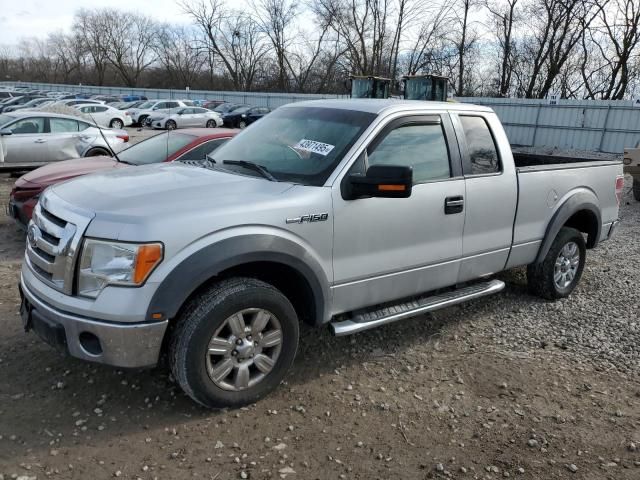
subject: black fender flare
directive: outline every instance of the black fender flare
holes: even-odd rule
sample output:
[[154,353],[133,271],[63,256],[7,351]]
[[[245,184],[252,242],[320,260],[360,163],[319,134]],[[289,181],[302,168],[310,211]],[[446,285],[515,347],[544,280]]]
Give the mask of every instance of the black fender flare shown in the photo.
[[157,288],[147,309],[146,320],[157,321],[157,313],[168,319],[175,317],[181,307],[194,291],[219,273],[231,268],[254,262],[273,262],[283,264],[294,269],[308,282],[313,294],[315,306],[315,323],[319,325],[327,321],[325,317],[329,312],[328,304],[330,297],[329,284],[323,269],[318,262],[303,246],[284,238],[266,234],[257,234],[230,238],[210,244],[186,258],[167,275]]
[[581,211],[588,211],[592,213],[597,220],[597,231],[593,238],[589,239],[588,247],[593,248],[597,245],[600,238],[602,225],[601,218],[600,209],[597,203],[597,197],[593,193],[586,191],[582,191],[574,194],[564,201],[562,205],[558,208],[552,217],[547,227],[542,243],[535,261],[535,263],[541,263],[546,256],[559,231],[574,214]]

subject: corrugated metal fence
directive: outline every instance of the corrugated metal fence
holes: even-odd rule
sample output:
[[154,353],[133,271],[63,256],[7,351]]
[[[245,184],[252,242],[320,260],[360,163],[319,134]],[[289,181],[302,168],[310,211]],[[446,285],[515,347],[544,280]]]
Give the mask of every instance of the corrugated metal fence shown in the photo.
[[494,109],[505,127],[511,144],[515,145],[557,148],[621,153],[625,147],[635,146],[640,140],[640,107],[634,105],[634,101],[561,100],[555,105],[550,105],[547,100],[525,99],[511,99],[476,97],[457,98],[458,101],[485,105]]
[[[621,153],[624,147],[635,146],[640,140],[640,105],[634,107],[634,101],[562,100],[551,106],[547,100],[527,99],[510,99],[479,97],[461,97],[457,101],[490,106],[495,110],[506,129],[510,142],[515,145],[557,148]],[[109,95],[132,94],[144,95],[149,98],[202,99],[216,99],[274,108],[289,103],[306,100],[329,98],[345,98],[345,95],[282,94],[247,92],[184,90],[174,90],[116,87],[31,83],[18,82],[35,88],[58,91],[101,93]],[[11,82],[0,82],[6,85],[15,85]]]

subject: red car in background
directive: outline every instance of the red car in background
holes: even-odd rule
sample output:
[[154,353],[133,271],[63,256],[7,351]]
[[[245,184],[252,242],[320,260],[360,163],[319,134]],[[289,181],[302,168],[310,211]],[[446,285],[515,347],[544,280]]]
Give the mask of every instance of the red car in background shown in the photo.
[[51,185],[84,175],[105,170],[172,161],[204,160],[206,156],[236,134],[237,130],[217,129],[194,128],[167,132],[146,139],[118,153],[118,158],[103,156],[89,157],[56,162],[36,169],[18,178],[10,194],[8,212],[21,226],[26,227],[31,217],[34,208],[42,191]]

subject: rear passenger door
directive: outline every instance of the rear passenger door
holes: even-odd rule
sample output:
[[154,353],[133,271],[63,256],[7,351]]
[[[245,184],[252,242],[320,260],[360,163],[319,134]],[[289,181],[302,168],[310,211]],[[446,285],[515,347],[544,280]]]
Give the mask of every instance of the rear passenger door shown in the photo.
[[371,165],[399,165],[413,167],[413,189],[409,198],[364,198],[353,200],[344,200],[339,184],[332,189],[334,211],[334,284],[332,289],[335,309],[333,314],[410,296],[456,283],[462,251],[462,238],[465,214],[464,209],[465,183],[462,174],[459,152],[449,114],[411,116],[391,121],[365,149],[342,179],[351,173],[364,173]]
[[47,143],[48,147],[48,161],[54,161],[70,159],[79,157],[78,147],[81,141],[79,131],[79,126],[78,121],[72,119],[49,117],[49,130]]
[[509,143],[496,115],[492,113],[454,113],[452,117],[461,148],[464,177],[466,182],[466,213],[462,252],[463,256],[458,281],[462,282],[503,270],[509,255],[512,242],[513,224],[517,206],[517,181]]

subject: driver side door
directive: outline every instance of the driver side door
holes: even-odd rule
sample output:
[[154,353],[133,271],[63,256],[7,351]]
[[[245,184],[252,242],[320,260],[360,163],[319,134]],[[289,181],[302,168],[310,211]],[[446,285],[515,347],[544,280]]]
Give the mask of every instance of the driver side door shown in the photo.
[[364,174],[370,165],[390,165],[411,166],[413,170],[412,194],[407,198],[361,198],[354,200],[344,200],[339,181],[332,188],[334,210],[334,254],[333,315],[406,297],[455,284],[458,276],[462,253],[462,243],[465,214],[464,207],[465,185],[458,146],[449,115],[443,114],[412,116],[393,120],[381,131],[359,156],[342,181],[351,173]]
[[11,135],[3,136],[5,163],[20,164],[28,164],[47,161],[48,152],[45,117],[30,117],[21,119],[6,127],[7,129],[13,131]]

